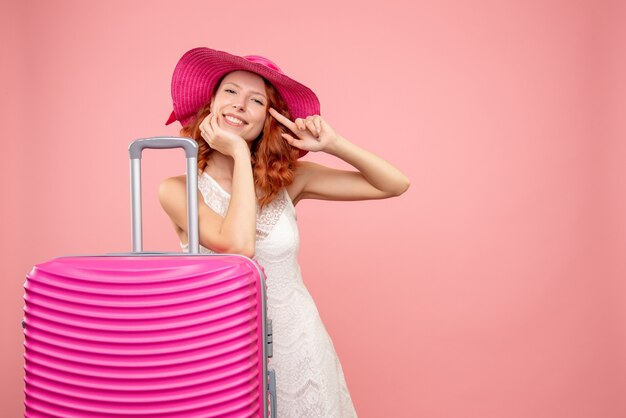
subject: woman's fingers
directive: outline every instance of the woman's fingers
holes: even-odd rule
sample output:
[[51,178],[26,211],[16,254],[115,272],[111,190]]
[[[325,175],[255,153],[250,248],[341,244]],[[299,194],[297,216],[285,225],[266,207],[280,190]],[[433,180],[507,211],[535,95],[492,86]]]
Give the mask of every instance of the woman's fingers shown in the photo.
[[277,121],[286,127],[294,133],[298,132],[298,128],[295,123],[290,120],[286,117],[274,109],[270,108],[269,112]]
[[314,121],[318,135],[318,137],[321,132],[321,117],[318,116],[314,118]]
[[212,149],[214,146],[215,129],[214,128],[214,114],[209,114],[203,121],[200,126],[201,135],[205,140]]
[[208,133],[206,127],[201,125],[200,128],[201,136],[208,142],[210,138]]
[[217,123],[217,118],[215,114],[210,114],[209,125],[213,133],[217,131],[219,127]]
[[199,127],[201,131],[202,132],[207,133],[209,128],[210,128],[210,120],[212,116],[212,114],[209,114],[204,118]]
[[297,126],[300,131],[304,131],[306,129],[305,122],[303,119],[299,118],[298,117],[295,121],[296,126]]
[[320,136],[319,135],[319,133],[313,119],[311,118],[307,118],[306,125],[306,126],[312,134],[316,137]]
[[285,133],[281,133],[281,135],[290,145],[296,147],[294,148],[302,149],[300,145],[300,141],[289,134]]
[[269,112],[277,121],[291,130],[296,136],[300,137],[308,130],[314,138],[318,138],[321,133],[322,121],[321,117],[318,115],[313,115],[309,116],[305,119],[301,118],[296,118],[293,122],[271,107]]

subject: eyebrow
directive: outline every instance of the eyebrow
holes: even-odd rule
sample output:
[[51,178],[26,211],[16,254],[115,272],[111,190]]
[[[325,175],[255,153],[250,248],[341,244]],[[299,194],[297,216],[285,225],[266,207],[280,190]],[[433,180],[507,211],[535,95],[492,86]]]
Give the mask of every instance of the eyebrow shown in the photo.
[[[260,95],[266,98],[266,95],[257,91],[251,91],[251,93]],[[227,82],[223,84],[231,84],[241,89],[241,86],[233,82]]]

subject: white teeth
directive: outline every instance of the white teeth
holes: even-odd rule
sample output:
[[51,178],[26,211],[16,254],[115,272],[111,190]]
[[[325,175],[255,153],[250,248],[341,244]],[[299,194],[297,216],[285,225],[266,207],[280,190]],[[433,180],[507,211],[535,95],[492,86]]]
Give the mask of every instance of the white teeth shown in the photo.
[[243,125],[244,123],[243,121],[237,118],[233,117],[229,115],[224,118],[231,122],[239,125]]

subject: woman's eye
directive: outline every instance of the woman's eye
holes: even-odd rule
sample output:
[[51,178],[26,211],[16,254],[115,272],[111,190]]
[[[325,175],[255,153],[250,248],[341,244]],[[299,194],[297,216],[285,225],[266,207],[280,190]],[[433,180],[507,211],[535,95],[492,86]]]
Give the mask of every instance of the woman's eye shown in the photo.
[[225,89],[226,92],[231,93],[237,93],[232,89],[227,89],[229,88]]
[[264,105],[265,104],[261,101],[257,99],[253,99],[254,101],[260,105]]

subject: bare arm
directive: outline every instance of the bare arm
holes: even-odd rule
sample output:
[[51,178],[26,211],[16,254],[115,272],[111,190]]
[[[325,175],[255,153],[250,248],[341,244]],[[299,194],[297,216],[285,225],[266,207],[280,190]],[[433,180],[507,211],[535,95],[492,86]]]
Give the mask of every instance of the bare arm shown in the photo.
[[[254,256],[256,233],[255,229],[256,215],[256,204],[250,164],[245,165],[245,158],[241,162],[236,159],[233,177],[231,202],[225,216],[223,217],[211,209],[204,201],[202,196],[198,191],[199,240],[201,245],[220,253],[241,254],[250,257]],[[169,178],[162,181],[159,188],[159,198],[161,205],[175,225],[186,234],[188,233],[186,189],[186,176]]]
[[238,150],[233,156],[234,160],[234,164],[230,203],[220,229],[220,234],[229,238],[230,241],[235,243],[235,248],[240,252],[244,251],[246,256],[252,257],[255,251],[256,229],[256,196],[252,168],[250,160],[250,151],[246,144]]
[[300,162],[294,187],[297,195],[295,201],[308,198],[330,200],[356,200],[379,199],[398,196],[405,192],[410,184],[409,179],[397,168],[382,158],[352,143],[335,133],[333,129],[318,115],[310,116],[306,120],[298,119],[293,123],[279,113],[272,110],[272,115],[291,130],[297,137],[286,134],[282,135],[292,146],[311,151],[323,151],[342,159],[354,167],[359,171],[350,171],[334,169],[310,162]]
[[[256,229],[256,197],[252,169],[250,161],[250,150],[243,139],[220,132],[221,138],[207,137],[210,146],[217,151],[234,158],[231,198],[226,215],[222,217],[207,206],[199,193],[199,232],[200,244],[205,247],[221,253],[235,253],[252,257],[255,251]],[[176,226],[187,233],[186,177],[174,177],[165,180],[160,184],[159,193],[159,199],[163,208]]]

